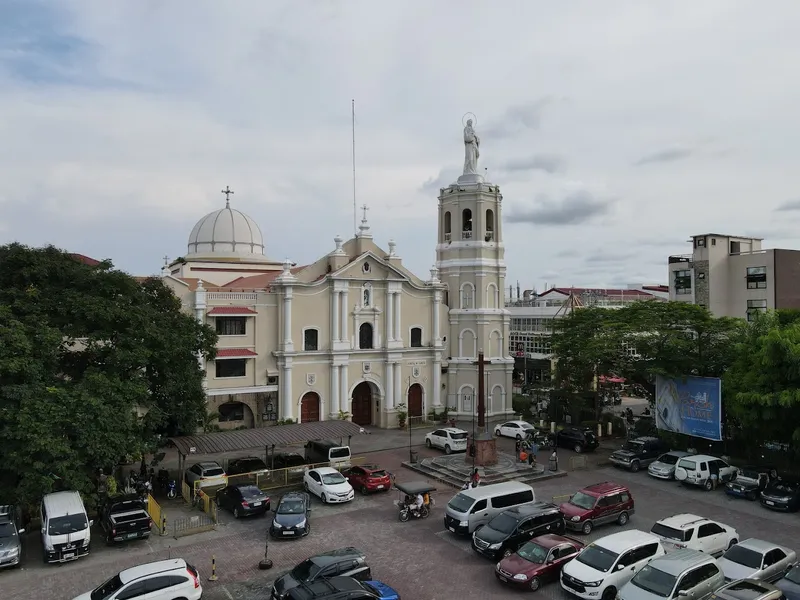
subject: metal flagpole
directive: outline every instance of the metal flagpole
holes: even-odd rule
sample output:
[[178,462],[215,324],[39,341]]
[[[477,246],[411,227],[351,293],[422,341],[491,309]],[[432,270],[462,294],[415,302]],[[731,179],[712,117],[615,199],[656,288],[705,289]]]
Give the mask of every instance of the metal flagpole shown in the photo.
[[353,209],[354,237],[357,233],[357,212],[356,189],[356,156],[355,133],[355,119],[354,98],[351,102],[351,113],[352,135],[352,169],[353,191]]

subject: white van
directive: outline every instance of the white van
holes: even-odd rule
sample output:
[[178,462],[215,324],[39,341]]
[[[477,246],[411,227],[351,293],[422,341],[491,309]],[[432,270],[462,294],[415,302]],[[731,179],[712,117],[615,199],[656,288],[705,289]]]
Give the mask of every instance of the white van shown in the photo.
[[41,532],[44,563],[59,563],[74,560],[89,553],[90,545],[90,528],[94,523],[88,519],[82,499],[77,491],[65,491],[48,494],[44,496],[40,506]]
[[311,440],[305,446],[305,458],[307,463],[311,465],[317,465],[328,462],[330,466],[335,468],[347,467],[351,466],[351,452],[349,446],[344,446],[329,440]]
[[448,504],[445,511],[444,522],[445,528],[459,535],[468,535],[500,513],[509,508],[535,502],[535,494],[533,488],[529,485],[514,481],[509,481],[470,489],[462,491],[453,497]]

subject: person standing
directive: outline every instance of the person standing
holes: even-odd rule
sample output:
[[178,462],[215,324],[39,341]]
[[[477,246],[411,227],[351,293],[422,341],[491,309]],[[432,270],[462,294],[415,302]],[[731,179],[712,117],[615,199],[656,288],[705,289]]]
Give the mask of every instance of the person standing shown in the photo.
[[535,441],[532,441],[529,448],[528,453],[528,464],[533,468],[536,464],[537,455],[539,448]]
[[522,446],[522,442],[521,439],[517,439],[515,443],[515,460],[517,463],[520,459],[520,455]]

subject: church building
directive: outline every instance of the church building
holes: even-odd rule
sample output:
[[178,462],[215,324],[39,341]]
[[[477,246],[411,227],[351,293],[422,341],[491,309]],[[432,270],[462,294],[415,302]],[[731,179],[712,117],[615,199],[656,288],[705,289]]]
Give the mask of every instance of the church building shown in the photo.
[[404,266],[395,243],[389,239],[387,251],[375,244],[365,210],[356,237],[346,241],[337,236],[329,254],[306,266],[271,260],[265,254],[264,239],[258,224],[226,202],[224,207],[201,218],[189,235],[187,254],[164,265],[162,277],[196,319],[215,328],[219,336],[217,358],[204,364],[209,411],[219,413],[220,428],[259,427],[289,420],[302,422],[346,418],[365,426],[396,427],[402,412],[413,422],[449,407],[450,415],[470,420],[477,410],[477,359],[480,349],[485,353],[486,415],[504,418],[512,413],[511,385],[514,360],[508,353],[509,317],[503,301],[505,270],[501,212],[502,198],[498,187],[476,174],[477,153],[465,130],[465,173],[452,185],[440,190],[436,265],[423,280]]

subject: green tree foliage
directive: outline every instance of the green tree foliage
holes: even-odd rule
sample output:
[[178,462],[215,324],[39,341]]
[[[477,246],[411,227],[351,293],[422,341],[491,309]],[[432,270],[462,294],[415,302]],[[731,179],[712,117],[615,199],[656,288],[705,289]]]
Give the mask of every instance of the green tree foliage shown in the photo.
[[7,490],[16,490],[16,501],[34,503],[41,495],[59,487],[91,492],[91,479],[96,469],[113,467],[121,457],[142,451],[157,433],[171,434],[193,431],[205,410],[205,397],[202,387],[203,374],[197,362],[198,353],[210,358],[215,351],[216,333],[181,311],[180,302],[158,278],[142,282],[116,269],[107,261],[92,267],[53,247],[34,249],[15,244],[0,247],[0,456],[0,484]]

